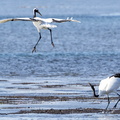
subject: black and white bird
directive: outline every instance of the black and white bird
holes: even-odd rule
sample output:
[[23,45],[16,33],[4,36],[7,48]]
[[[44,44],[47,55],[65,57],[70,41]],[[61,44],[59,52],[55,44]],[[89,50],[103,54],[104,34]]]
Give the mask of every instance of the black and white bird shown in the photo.
[[45,19],[45,18],[36,17],[36,13],[40,14],[42,17],[42,15],[37,8],[34,8],[33,11],[33,18],[12,18],[0,20],[0,23],[3,23],[11,21],[32,21],[34,26],[36,27],[39,34],[39,38],[32,51],[33,52],[37,51],[36,50],[36,47],[38,44],[41,38],[41,29],[45,29],[50,31],[51,41],[52,46],[54,47],[54,44],[52,38],[52,28],[58,27],[56,25],[52,25],[51,23],[56,22],[56,23],[71,22],[79,22],[80,24],[80,21],[74,20],[71,18],[64,19],[50,18]]
[[111,76],[105,79],[101,80],[100,84],[99,85],[99,90],[98,95],[96,94],[94,86],[90,83],[89,84],[91,87],[92,88],[94,97],[98,97],[106,94],[108,98],[108,103],[106,109],[105,107],[105,111],[106,111],[110,103],[109,94],[113,92],[114,93],[118,95],[119,97],[118,101],[116,103],[113,108],[116,108],[117,105],[120,100],[120,94],[117,93],[117,90],[120,86],[120,73],[118,73],[116,74]]

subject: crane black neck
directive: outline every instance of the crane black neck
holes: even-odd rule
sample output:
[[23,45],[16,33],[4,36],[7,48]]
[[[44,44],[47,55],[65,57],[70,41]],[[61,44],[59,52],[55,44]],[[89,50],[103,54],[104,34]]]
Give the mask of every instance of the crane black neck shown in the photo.
[[33,17],[33,18],[36,17],[36,12],[34,10]]
[[96,94],[94,86],[90,83],[89,84],[91,88],[92,88],[94,97],[98,97],[100,96]]
[[94,94],[94,97],[99,97],[99,95]]

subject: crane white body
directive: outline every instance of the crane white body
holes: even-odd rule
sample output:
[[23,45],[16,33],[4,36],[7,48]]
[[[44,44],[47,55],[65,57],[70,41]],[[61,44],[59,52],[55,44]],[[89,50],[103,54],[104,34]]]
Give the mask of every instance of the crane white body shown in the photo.
[[41,29],[51,29],[56,27],[58,26],[50,24],[48,23],[52,23],[52,19],[48,18],[49,19],[44,19],[37,17],[33,18],[37,21],[33,21],[33,24],[37,29],[39,33]]
[[119,88],[120,84],[120,78],[119,78],[112,76],[113,77],[109,77],[105,79],[101,80],[99,87],[99,94],[98,92],[99,96],[101,96],[107,94],[108,95],[113,92],[116,93],[118,88]]

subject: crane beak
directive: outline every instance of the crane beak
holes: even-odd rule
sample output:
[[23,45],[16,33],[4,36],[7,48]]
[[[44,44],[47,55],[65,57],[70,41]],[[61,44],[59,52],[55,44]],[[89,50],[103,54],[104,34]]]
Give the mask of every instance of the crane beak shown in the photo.
[[42,17],[42,15],[38,10],[37,13],[39,13]]

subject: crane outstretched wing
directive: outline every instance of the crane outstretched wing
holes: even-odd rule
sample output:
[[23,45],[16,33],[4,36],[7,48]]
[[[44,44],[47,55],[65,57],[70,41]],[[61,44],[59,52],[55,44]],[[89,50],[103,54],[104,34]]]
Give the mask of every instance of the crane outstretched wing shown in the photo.
[[76,20],[75,20],[72,18],[63,19],[53,18],[46,18],[48,19],[43,18],[35,17],[37,18],[33,18],[33,20],[40,21],[44,23],[50,23],[54,22],[58,23],[69,22],[77,22],[82,23],[80,21]]
[[33,18],[8,18],[10,19],[6,19],[0,20],[0,23],[3,23],[11,21],[40,21]]
[[11,21],[32,21],[36,22],[34,21],[38,22],[37,21],[41,22],[50,23],[54,22],[58,23],[67,22],[77,22],[82,23],[80,21],[76,20],[75,20],[72,18],[62,19],[52,18],[48,18],[46,19],[37,17],[35,18],[12,18],[0,20],[0,23],[3,23]]
[[53,22],[61,23],[64,22],[77,22],[82,23],[80,21],[76,20],[72,19],[74,18],[61,19],[57,19],[53,18],[53,20],[52,18]]

